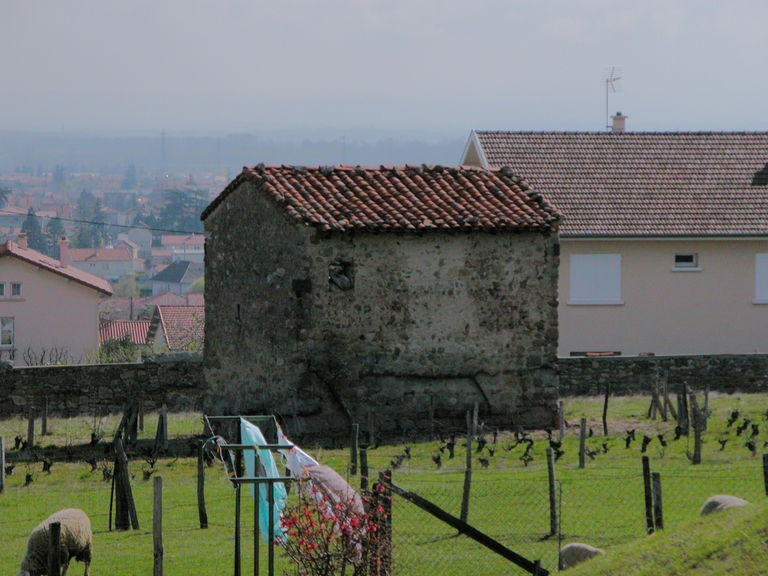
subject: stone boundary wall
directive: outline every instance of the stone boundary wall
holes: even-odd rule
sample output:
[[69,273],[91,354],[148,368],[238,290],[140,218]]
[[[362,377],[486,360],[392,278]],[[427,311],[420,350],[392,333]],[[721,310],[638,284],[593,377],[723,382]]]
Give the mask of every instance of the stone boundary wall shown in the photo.
[[668,392],[676,392],[681,382],[686,382],[695,390],[703,390],[708,384],[711,390],[725,393],[744,392],[768,392],[768,355],[754,354],[737,355],[658,356],[648,357],[633,356],[603,357],[571,357],[558,359],[560,396],[592,396],[604,394],[606,383],[611,382],[612,394],[623,395],[648,393],[656,380],[662,381],[666,375]]
[[[202,354],[171,354],[146,360],[142,363],[11,368],[8,363],[0,363],[0,418],[25,415],[30,407],[41,408],[47,395],[49,403],[49,414],[61,416],[96,415],[121,412],[124,402],[141,398],[147,411],[157,409],[165,403],[171,411],[202,411],[207,391],[203,371]],[[768,355],[744,355],[661,356],[647,357],[559,358],[558,365],[561,396],[594,396],[604,394],[606,383],[610,381],[613,394],[623,395],[647,393],[657,378],[663,379],[666,374],[669,392],[675,392],[680,383],[687,382],[694,390],[702,390],[708,383],[711,390],[725,393],[744,392],[768,392]]]
[[165,403],[170,411],[202,411],[203,398],[206,391],[202,367],[202,353],[161,355],[138,363],[91,365],[72,365],[12,368],[9,363],[0,363],[0,418],[26,415],[30,408],[40,410],[48,397],[49,414],[53,416],[103,415],[122,411],[124,402],[141,399],[147,412],[158,409]]

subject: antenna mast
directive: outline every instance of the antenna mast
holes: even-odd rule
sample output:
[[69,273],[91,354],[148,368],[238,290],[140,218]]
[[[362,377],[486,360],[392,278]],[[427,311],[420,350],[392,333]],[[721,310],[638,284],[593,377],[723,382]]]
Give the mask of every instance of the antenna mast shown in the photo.
[[606,80],[605,78],[606,92],[606,129],[610,130],[611,126],[609,122],[610,118],[609,111],[609,90],[614,93],[623,91],[620,82],[622,79],[622,68],[617,67],[605,68],[605,72]]

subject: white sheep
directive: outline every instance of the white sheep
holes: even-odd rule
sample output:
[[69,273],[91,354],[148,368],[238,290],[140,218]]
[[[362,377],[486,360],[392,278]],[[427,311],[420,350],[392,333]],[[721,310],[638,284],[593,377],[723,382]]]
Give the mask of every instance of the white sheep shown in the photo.
[[570,543],[563,547],[560,552],[560,570],[565,570],[592,558],[605,553],[603,550],[583,543]]
[[53,514],[37,526],[31,533],[28,539],[26,555],[22,561],[18,576],[45,576],[47,572],[50,543],[50,523],[60,522],[60,563],[63,568],[61,576],[66,576],[70,558],[86,563],[84,576],[90,576],[90,565],[92,556],[93,540],[89,517],[80,509],[64,509]]

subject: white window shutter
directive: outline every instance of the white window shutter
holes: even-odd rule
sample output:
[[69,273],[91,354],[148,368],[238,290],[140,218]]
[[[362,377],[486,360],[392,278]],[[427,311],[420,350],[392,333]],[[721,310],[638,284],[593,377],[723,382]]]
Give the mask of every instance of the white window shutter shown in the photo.
[[571,254],[570,259],[570,297],[568,304],[618,305],[624,303],[621,299],[621,254]]

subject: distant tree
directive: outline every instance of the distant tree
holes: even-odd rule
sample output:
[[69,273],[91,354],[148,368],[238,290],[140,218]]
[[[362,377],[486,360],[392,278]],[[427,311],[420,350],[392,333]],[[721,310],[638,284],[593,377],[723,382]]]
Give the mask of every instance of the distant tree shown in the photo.
[[93,247],[102,247],[109,243],[111,243],[112,239],[108,229],[104,212],[104,208],[100,198],[95,198],[95,202],[93,207],[93,211],[91,217],[93,223]]
[[204,190],[188,189],[172,189],[164,191],[164,204],[157,221],[158,227],[168,230],[177,230],[181,232],[190,232],[203,233],[203,226],[200,220],[200,215],[207,205],[207,194]]
[[53,178],[53,183],[56,187],[60,187],[64,185],[66,181],[66,175],[64,166],[56,165],[54,169]]
[[99,351],[99,361],[104,364],[109,363],[135,362],[138,358],[138,351],[137,347],[132,341],[130,333],[126,333],[122,338],[108,340],[101,344]]
[[126,190],[130,190],[134,189],[137,185],[137,173],[135,165],[131,164],[126,171],[124,180],[121,185],[121,189]]
[[76,211],[78,221],[76,227],[76,231],[73,246],[77,248],[96,248],[103,247],[109,238],[107,232],[106,219],[103,213],[103,207],[100,200],[95,197],[91,191],[83,190],[79,197]]
[[59,258],[59,244],[62,237],[65,236],[66,232],[62,222],[58,217],[56,217],[49,220],[44,230],[44,234],[47,248],[45,251],[46,254],[54,258]]
[[204,276],[194,281],[190,286],[187,293],[204,293],[204,289],[205,285],[204,280]]
[[43,164],[38,164],[35,175],[38,177],[42,177],[44,173],[44,169],[42,165]]
[[115,297],[122,297],[126,298],[131,297],[139,297],[139,290],[137,285],[135,276],[127,276],[112,285],[113,291]]
[[44,253],[46,249],[46,240],[41,227],[39,220],[35,214],[34,210],[30,207],[26,218],[22,226],[21,232],[27,235],[28,246],[33,249]]
[[12,192],[12,189],[7,187],[0,187],[0,208],[5,207],[10,196]]

